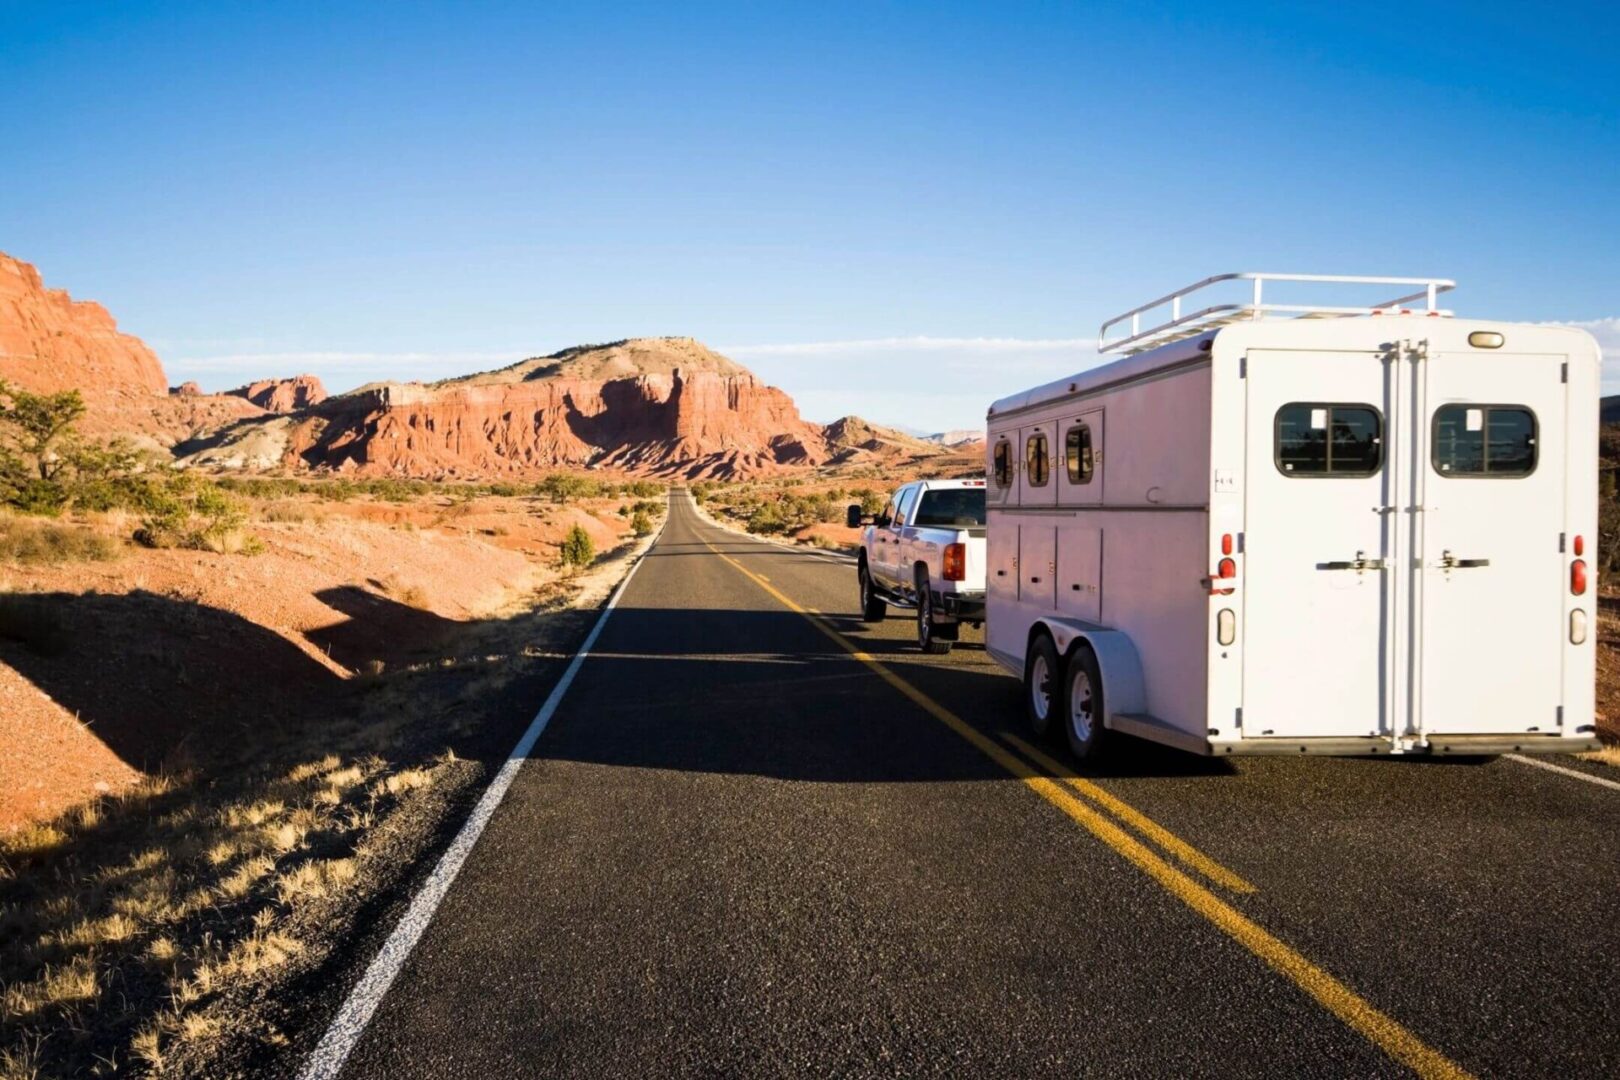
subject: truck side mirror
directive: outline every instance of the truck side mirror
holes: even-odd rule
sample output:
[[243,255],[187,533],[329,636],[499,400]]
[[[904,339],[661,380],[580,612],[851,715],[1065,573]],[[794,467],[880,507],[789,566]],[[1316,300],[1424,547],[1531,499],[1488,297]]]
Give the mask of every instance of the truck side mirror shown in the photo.
[[858,504],[852,504],[847,507],[846,523],[849,528],[859,528],[864,522],[864,516],[862,511],[862,507]]

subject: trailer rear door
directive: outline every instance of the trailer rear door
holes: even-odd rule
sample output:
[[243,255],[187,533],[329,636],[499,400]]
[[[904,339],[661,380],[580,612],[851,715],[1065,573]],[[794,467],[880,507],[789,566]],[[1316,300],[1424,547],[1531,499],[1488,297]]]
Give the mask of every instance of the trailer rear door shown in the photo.
[[1565,536],[1565,356],[1508,354],[1478,352],[1435,355],[1427,360],[1421,410],[1428,423],[1413,444],[1420,449],[1416,551],[1412,599],[1419,633],[1414,659],[1422,728],[1426,733],[1479,734],[1556,730],[1562,690]]
[[1387,733],[1389,707],[1385,675],[1394,620],[1394,535],[1383,509],[1389,502],[1393,470],[1387,454],[1386,362],[1378,353],[1251,350],[1246,358],[1247,433],[1245,519],[1238,590],[1243,630],[1243,732],[1246,737],[1368,736]]

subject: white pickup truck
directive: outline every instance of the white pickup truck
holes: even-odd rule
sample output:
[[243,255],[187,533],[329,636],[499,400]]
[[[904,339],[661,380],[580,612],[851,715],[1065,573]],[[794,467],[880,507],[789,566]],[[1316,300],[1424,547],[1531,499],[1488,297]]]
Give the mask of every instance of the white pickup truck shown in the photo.
[[857,561],[862,615],[869,623],[884,619],[888,605],[916,610],[918,643],[925,653],[946,654],[956,639],[961,622],[981,626],[985,617],[986,559],[986,488],[984,479],[917,481],[900,487],[876,516],[863,515],[860,505],[848,507],[849,527],[867,526]]

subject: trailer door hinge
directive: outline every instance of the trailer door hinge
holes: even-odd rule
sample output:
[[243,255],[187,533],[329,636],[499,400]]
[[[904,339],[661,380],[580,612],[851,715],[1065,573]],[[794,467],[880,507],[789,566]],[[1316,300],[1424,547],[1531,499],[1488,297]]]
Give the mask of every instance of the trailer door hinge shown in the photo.
[[1561,362],[1561,383],[1568,383],[1569,366],[1568,361]]

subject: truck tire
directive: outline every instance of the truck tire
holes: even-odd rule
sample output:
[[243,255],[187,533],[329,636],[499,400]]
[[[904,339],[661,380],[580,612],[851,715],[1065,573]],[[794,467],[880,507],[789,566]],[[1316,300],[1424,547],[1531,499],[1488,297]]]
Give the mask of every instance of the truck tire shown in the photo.
[[1098,757],[1108,735],[1104,722],[1103,682],[1094,651],[1083,642],[1073,650],[1067,663],[1064,678],[1064,691],[1061,695],[1063,710],[1060,720],[1071,752],[1076,759],[1084,762]]
[[1060,700],[1065,682],[1062,673],[1062,664],[1052,639],[1043,631],[1036,635],[1026,657],[1023,685],[1026,716],[1034,736],[1039,740],[1048,739],[1055,728],[1054,718],[1065,712]]
[[863,557],[858,564],[858,576],[862,619],[867,622],[879,622],[885,619],[888,605],[876,593],[866,561]]
[[952,639],[940,633],[934,622],[934,608],[929,579],[926,568],[918,566],[915,573],[918,648],[926,654],[941,655],[950,653],[953,643]]

